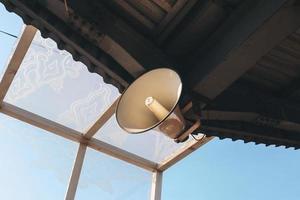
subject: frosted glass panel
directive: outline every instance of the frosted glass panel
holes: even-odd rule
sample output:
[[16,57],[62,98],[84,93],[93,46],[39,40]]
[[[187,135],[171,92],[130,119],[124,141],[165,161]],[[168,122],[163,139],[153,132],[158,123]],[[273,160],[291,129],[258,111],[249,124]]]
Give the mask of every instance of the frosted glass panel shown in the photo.
[[0,146],[0,158],[1,162],[0,167],[0,191],[1,199],[6,200],[22,199],[23,200],[45,200],[64,199],[73,165],[77,150],[78,144],[69,141],[50,133],[23,123],[14,119],[8,117],[4,115],[0,114],[0,131],[1,135]]
[[59,123],[82,132],[86,131],[110,105],[119,95],[116,88],[103,82],[102,77],[97,74],[88,72],[87,67],[80,62],[75,62],[69,52],[58,50],[55,42],[50,39],[45,39],[41,37],[40,32],[38,32],[35,37],[10,88],[6,97],[5,101]]
[[91,149],[87,149],[86,157],[85,158],[76,195],[76,200],[103,200],[146,200],[150,199],[150,192],[151,188],[152,174],[149,172],[119,160],[112,158],[101,153],[95,151]]
[[173,153],[178,151],[178,149],[183,148],[189,142],[181,143],[176,143],[171,139],[160,133],[155,131],[149,131],[144,133],[138,134],[129,134],[121,129],[118,125],[114,115],[110,119],[98,132],[94,137],[98,139],[106,142],[130,152],[138,155],[147,159],[157,162],[161,162],[167,158]]
[[[15,37],[19,37],[22,29],[23,24],[22,19],[18,16],[12,13],[9,13],[1,3],[0,6],[0,80],[2,79],[3,75],[4,72],[10,59],[9,59],[12,54],[14,50],[14,48],[19,40],[19,39]],[[7,34],[12,34],[10,35]]]

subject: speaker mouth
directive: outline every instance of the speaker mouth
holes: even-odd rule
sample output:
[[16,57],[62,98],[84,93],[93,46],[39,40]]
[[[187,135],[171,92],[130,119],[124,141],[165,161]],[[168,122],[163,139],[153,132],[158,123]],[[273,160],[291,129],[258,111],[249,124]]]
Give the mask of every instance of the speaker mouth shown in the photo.
[[[144,133],[153,129],[160,126],[166,119],[170,117],[175,110],[179,103],[181,94],[182,92],[182,80],[178,73],[172,69],[168,68],[158,68],[146,72],[140,75],[133,83],[129,85],[121,95],[117,103],[116,110],[116,120],[120,128],[127,132],[131,134],[139,134]],[[167,110],[170,112],[161,120],[160,120],[156,123],[146,128],[138,128],[136,129],[132,128],[128,128],[124,126],[123,125],[120,121],[119,117],[119,107],[123,97],[126,93],[131,87],[133,85],[142,78],[150,73],[157,71],[159,70],[169,70],[169,71],[174,73],[177,75],[180,82],[180,85],[177,92],[178,97],[170,110]]]

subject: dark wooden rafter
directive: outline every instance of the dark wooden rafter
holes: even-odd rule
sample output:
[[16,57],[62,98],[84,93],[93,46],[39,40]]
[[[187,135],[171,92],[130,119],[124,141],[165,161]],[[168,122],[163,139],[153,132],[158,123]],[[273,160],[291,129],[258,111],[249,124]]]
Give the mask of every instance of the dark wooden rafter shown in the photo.
[[155,31],[154,35],[158,36],[156,40],[157,44],[162,44],[175,28],[183,19],[186,15],[192,8],[197,2],[197,0],[177,0],[175,4],[165,17],[158,25],[155,30]]
[[162,8],[167,12],[169,12],[172,8],[172,4],[170,4],[170,2],[163,0],[152,0],[154,3],[158,5]]
[[218,28],[220,24],[222,24],[226,18],[230,13],[231,9],[230,4],[226,3],[224,4],[225,0],[216,1],[212,0],[208,0],[204,1],[197,1],[191,10],[176,28],[173,33],[166,41],[166,50],[170,55],[183,57],[183,58],[191,54],[194,50],[196,48],[206,40],[208,36]]
[[252,124],[271,128],[288,131],[292,134],[298,135],[300,131],[300,124],[298,120],[293,120],[297,122],[293,122],[287,120],[287,119],[283,117],[280,118],[276,115],[274,119],[273,116],[252,112],[238,112],[219,110],[206,110],[201,113],[201,117],[202,121],[207,121],[205,122],[214,121],[227,121],[228,123],[236,121],[251,123]]
[[246,112],[257,113],[263,116],[278,120],[282,120],[289,121],[295,123],[300,123],[300,121],[298,117],[300,113],[300,103],[294,99],[283,97],[279,97],[275,96],[271,93],[266,92],[255,88],[239,81],[238,84],[233,85],[220,95],[217,98],[204,108],[204,110],[214,110],[236,112]]
[[273,145],[278,146],[285,146],[286,148],[293,147],[296,149],[300,149],[300,134],[294,134],[294,132],[284,130],[275,128],[258,125],[252,123],[240,121],[228,121],[208,120],[210,121],[203,120],[202,125],[202,131],[211,136],[217,136],[221,139],[230,138],[234,141],[237,140],[242,140],[246,143],[249,142],[253,142],[257,144]]
[[190,87],[196,92],[210,99],[213,99],[244,74],[248,70],[255,65],[257,61],[286,37],[297,30],[300,25],[300,7],[294,4],[295,0],[285,1],[287,0],[261,1],[255,0],[253,1],[247,1],[238,9],[230,17],[210,38],[190,59],[194,66],[190,71],[189,75],[187,75]]
[[123,17],[128,24],[128,25],[141,32],[145,35],[152,39],[157,43],[160,44],[170,35],[175,28],[184,18],[197,2],[197,0],[179,0],[173,1],[151,0],[125,0],[121,1],[117,0],[104,0],[103,3],[107,5],[111,9],[119,16]]
[[300,147],[300,122],[299,118],[300,110],[300,104],[292,99],[287,98],[277,97],[255,88],[239,81],[238,83],[232,86],[214,100],[210,102],[205,108],[200,111],[201,113],[202,124],[205,131],[208,131],[207,134],[213,136],[217,136],[221,138],[231,138],[234,140],[239,139],[248,142],[264,143],[270,145],[272,144],[280,146],[282,145],[288,147]]
[[[63,48],[71,52],[75,60],[79,60],[88,66],[89,70],[96,72],[103,76],[106,82],[111,83],[120,88],[125,87],[133,80],[130,76],[135,77],[142,73],[146,70],[163,66],[175,67],[175,64],[168,58],[150,41],[130,27],[124,21],[114,14],[100,2],[91,0],[83,5],[89,5],[87,9],[77,10],[77,6],[76,1],[68,1],[70,15],[67,15],[62,1],[57,0],[47,1],[39,1],[37,0],[29,2],[19,0],[12,2],[5,0],[1,0],[9,11],[13,11],[20,15],[27,24],[32,24],[41,30],[43,36],[52,38],[57,42],[59,48]],[[101,21],[94,21],[97,17]]]
[[90,71],[96,71],[103,77],[104,81],[108,83],[113,84],[121,90],[123,90],[133,79],[128,72],[125,71],[120,64],[115,61],[110,55],[103,51],[93,44],[89,43],[89,41],[81,35],[68,26],[66,24],[59,16],[55,15],[47,10],[43,7],[39,5],[36,1],[16,1],[0,0],[6,7],[7,11],[12,11],[16,13],[22,17],[24,23],[32,25],[38,28],[41,32],[43,37],[49,37],[56,41],[59,49],[65,49],[70,52],[73,56],[74,60],[83,62],[87,66]]
[[293,80],[293,82],[292,80],[290,84],[280,91],[278,95],[282,97],[290,97],[298,91],[300,90],[300,78],[297,78]]
[[[201,111],[204,129],[222,137],[236,138],[254,142],[298,147],[299,141],[295,134],[300,134],[300,122],[297,118],[300,106],[290,98],[298,89],[299,82],[297,76],[292,76],[296,80],[291,82],[289,89],[277,95],[264,93],[258,90],[244,89],[239,89],[230,85],[241,86],[241,81],[237,81],[243,75],[251,76],[249,70],[259,65],[260,69],[267,71],[260,59],[273,49],[287,36],[299,29],[300,23],[300,8],[297,0],[282,0],[264,1],[256,0],[234,1],[236,6],[228,12],[222,4],[232,1],[222,0],[218,1],[208,0],[202,11],[196,9],[201,7],[199,2],[182,0],[161,2],[154,0],[150,1],[142,0],[118,1],[119,6],[135,18],[140,17],[141,23],[148,21],[154,32],[145,36],[139,29],[126,21],[108,5],[108,1],[89,0],[83,3],[79,0],[68,0],[69,13],[67,14],[62,0],[39,0],[27,1],[17,0],[13,1],[1,0],[9,10],[15,12],[24,18],[25,23],[34,25],[39,29],[44,37],[50,37],[56,41],[59,48],[71,52],[75,60],[79,60],[86,64],[90,71],[99,73],[106,82],[113,84],[122,90],[140,74],[147,70],[159,67],[172,67],[182,73],[185,87],[184,99],[193,99],[194,110]],[[166,56],[162,49],[172,49],[184,47],[185,38],[189,41],[189,37],[196,30],[205,35],[197,46],[192,55],[184,55],[179,52],[180,58]],[[177,32],[185,20],[190,20],[189,33]],[[156,14],[150,13],[147,6],[157,7]],[[209,29],[202,30],[200,21]],[[96,128],[103,124],[100,118]],[[181,67],[174,60],[182,61]],[[92,127],[89,136],[95,133]],[[211,20],[209,15],[217,17]],[[242,96],[244,90],[248,92]],[[148,12],[145,16],[144,9]],[[174,44],[169,43],[174,39]],[[143,10],[140,6],[146,6]],[[273,136],[269,133],[274,132]],[[148,36],[152,34],[153,38]]]
[[[295,1],[273,1],[277,5],[272,5],[270,10],[270,4],[262,6],[263,2],[260,2],[258,7],[252,7],[258,12],[251,12],[243,18],[239,19],[241,22],[228,32],[225,31],[226,24],[220,30],[224,36],[225,41],[212,41],[217,38],[218,32],[213,35],[211,40],[194,56],[195,69],[187,77],[194,77],[194,82],[189,78],[191,87],[195,84],[194,91],[199,95],[192,95],[201,103],[203,127],[207,134],[224,138],[240,139],[249,142],[264,143],[268,145],[272,144],[298,148],[300,143],[300,138],[297,137],[300,131],[300,123],[297,116],[299,116],[299,104],[290,99],[282,98],[257,90],[253,85],[249,87],[244,87],[242,82],[236,82],[243,74],[251,68],[266,54],[286,37],[296,31],[300,25],[300,9],[295,5]],[[257,19],[252,23],[255,16],[251,16],[252,14],[257,15]],[[216,46],[207,47],[215,42]],[[235,12],[241,12],[242,7]],[[233,87],[228,87],[234,82]],[[255,0],[249,3],[255,3]],[[203,53],[204,57],[199,54]]]
[[145,0],[126,0],[130,5],[138,11],[140,12],[150,20],[156,24],[160,22],[164,17],[166,13],[165,9],[163,8],[158,4],[153,1]]
[[[127,1],[121,0],[123,1],[115,0],[104,0],[104,3],[113,8],[117,13],[118,11],[119,16],[126,18],[127,17],[128,22],[134,26],[135,26],[142,30],[146,33],[148,29],[149,30],[153,30],[155,29],[155,25],[154,22],[153,22],[141,13],[130,5]],[[130,13],[130,16],[127,15],[127,13]]]
[[[79,1],[73,1],[70,5],[74,10],[75,13],[83,17],[87,20],[94,23],[93,25],[100,28],[103,33],[111,38],[121,46],[145,69],[151,69],[159,67],[166,66],[172,67],[177,65],[172,59],[168,57],[152,42],[136,31],[131,27],[125,23],[122,19],[113,13],[101,1],[89,0],[88,2],[82,5],[90,5],[83,8]],[[100,21],[95,19],[102,19]],[[93,15],[90,14],[93,13]]]

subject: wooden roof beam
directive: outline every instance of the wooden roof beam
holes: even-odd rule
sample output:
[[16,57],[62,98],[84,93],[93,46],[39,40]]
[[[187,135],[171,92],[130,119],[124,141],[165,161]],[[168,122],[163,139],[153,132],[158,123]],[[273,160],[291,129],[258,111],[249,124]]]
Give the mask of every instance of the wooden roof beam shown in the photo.
[[[103,21],[99,22],[99,25],[103,25],[102,28],[105,33],[121,46],[139,63],[146,69],[148,69],[165,66],[173,67],[176,63],[167,56],[151,41],[136,31],[128,25],[121,19],[117,16],[108,10],[105,6],[101,1],[94,1],[98,5],[97,9],[102,9],[102,13],[105,12],[107,16],[102,17]],[[112,18],[114,21],[114,23],[111,23]],[[88,17],[93,18],[93,15]]]
[[253,142],[256,144],[265,144],[266,146],[270,145],[281,146],[285,146],[286,148],[293,147],[296,149],[300,149],[300,139],[299,132],[290,131],[258,124],[240,121],[231,121],[209,120],[203,120],[203,125],[202,127],[205,132],[209,133],[210,136],[217,136],[222,139],[227,138],[231,138],[233,141],[238,140],[242,140],[246,143],[249,142]]
[[293,80],[292,79],[291,83],[290,83],[283,89],[277,94],[281,97],[284,98],[288,98],[292,96],[300,90],[300,78],[297,78]]
[[[39,2],[33,1],[23,1],[17,0],[15,1],[3,1],[4,4],[9,10],[10,6],[18,8],[12,10],[22,17],[25,22],[33,25],[40,29],[42,36],[49,37],[58,43],[58,47],[64,48],[71,53],[76,61],[80,60],[90,69],[98,73],[103,76],[105,81],[106,77],[102,75],[104,74],[114,78],[113,83],[116,87],[116,82],[124,88],[128,86],[128,84],[132,79],[123,67],[112,58],[111,56],[100,49],[95,49],[95,43],[89,42],[86,38],[70,28],[64,21],[68,18],[62,17],[66,14],[64,10],[62,10],[60,4],[54,4],[58,0],[49,1],[49,9],[55,5],[59,5],[55,8],[57,9],[56,13],[53,13],[46,8],[40,5],[40,0]],[[60,10],[64,13],[57,14]],[[124,75],[121,78],[120,74]],[[87,52],[88,49],[92,51]],[[83,42],[86,45],[82,45]],[[92,68],[96,66],[96,69]],[[47,3],[46,1],[43,3]],[[119,73],[115,72],[118,71]]]
[[[206,117],[208,119],[212,119],[216,117],[220,120],[232,119],[237,120],[250,120],[259,117],[255,115],[265,116],[274,119],[279,120],[288,121],[292,123],[300,124],[299,116],[300,112],[300,103],[290,98],[286,97],[279,97],[265,91],[257,89],[251,85],[248,85],[242,81],[237,81],[237,82],[216,98],[213,102],[206,106],[202,111],[202,117]],[[248,114],[253,113],[250,115]]]
[[[83,30],[87,21],[94,22],[94,28],[100,27],[99,30],[103,35],[99,41],[98,44],[101,49],[109,54],[129,72],[135,77],[136,77],[148,69],[164,66],[168,66],[172,67],[174,64],[155,44],[129,26],[118,16],[117,16],[108,9],[106,7],[102,1],[91,1],[88,3],[79,1],[69,2],[69,8],[75,16],[83,16],[85,21],[78,30]],[[62,13],[63,9],[58,10],[57,7],[63,8],[63,2],[56,0],[47,0],[47,8],[57,16],[59,16],[66,22],[71,19],[66,18]],[[93,12],[93,8],[97,10],[97,12]],[[99,20],[95,21],[98,16]]]
[[295,5],[293,0],[279,0],[269,1],[251,0],[243,3],[220,29],[214,33],[203,47],[196,52],[191,59],[194,65],[189,74],[189,86],[193,87],[194,91],[212,100],[231,85],[234,81],[238,79],[248,70],[255,65],[256,62],[270,50],[282,41],[286,37],[297,30],[300,25],[300,7]]

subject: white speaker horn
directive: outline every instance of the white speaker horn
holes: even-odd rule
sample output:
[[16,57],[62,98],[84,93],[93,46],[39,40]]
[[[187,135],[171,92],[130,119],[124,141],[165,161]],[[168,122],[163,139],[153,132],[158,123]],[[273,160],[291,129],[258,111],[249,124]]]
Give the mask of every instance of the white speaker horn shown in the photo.
[[185,122],[180,110],[178,104],[182,91],[182,82],[180,76],[173,70],[166,68],[161,68],[152,70],[144,74],[134,81],[125,91],[120,98],[116,110],[116,118],[120,127],[129,133],[136,134],[142,133],[154,129],[165,134],[167,136],[173,139],[177,138],[185,131]]

